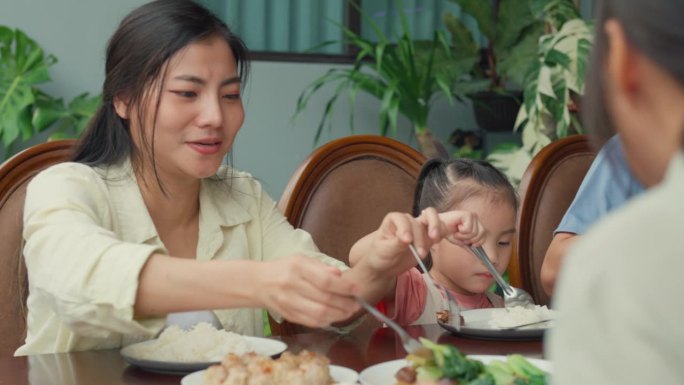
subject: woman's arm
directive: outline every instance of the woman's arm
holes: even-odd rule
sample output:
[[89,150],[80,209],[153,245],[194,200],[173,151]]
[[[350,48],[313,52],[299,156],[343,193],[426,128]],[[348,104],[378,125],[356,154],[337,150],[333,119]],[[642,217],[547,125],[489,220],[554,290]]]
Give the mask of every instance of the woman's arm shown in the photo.
[[128,232],[130,241],[123,241],[112,229],[118,222],[110,200],[122,198],[109,196],[108,187],[93,169],[79,164],[62,164],[34,178],[29,186],[26,199],[24,229],[26,262],[33,290],[45,297],[45,301],[65,322],[102,328],[114,327],[120,333],[139,332],[135,317],[162,315],[168,312],[246,307],[266,307],[293,321],[310,326],[321,326],[349,316],[359,308],[350,296],[353,285],[341,277],[340,270],[313,258],[292,252],[290,256],[265,261],[221,260],[200,261],[166,256],[161,246],[145,242],[155,232],[143,223],[123,223],[119,231]]
[[354,284],[347,279],[343,279],[340,271],[315,259],[301,255],[295,255],[268,262],[242,260],[232,261],[197,261],[156,254],[151,256],[141,272],[135,304],[135,312],[138,316],[161,315],[177,311],[255,307],[264,307],[274,311],[291,321],[313,327],[325,326],[339,320],[348,318],[359,308],[351,296]]

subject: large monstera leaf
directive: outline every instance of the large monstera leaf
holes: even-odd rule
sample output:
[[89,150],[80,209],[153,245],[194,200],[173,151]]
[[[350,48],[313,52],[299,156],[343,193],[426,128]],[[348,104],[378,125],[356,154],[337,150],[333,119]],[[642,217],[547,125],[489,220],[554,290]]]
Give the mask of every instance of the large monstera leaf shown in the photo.
[[45,55],[44,51],[31,39],[19,30],[13,30],[0,25],[0,136],[5,147],[9,147],[21,136],[25,138],[31,136],[36,130],[32,123],[33,108],[37,98],[37,90],[36,85],[50,80],[48,68],[57,61],[53,55]]
[[101,95],[91,96],[87,93],[80,94],[67,103],[61,98],[56,98],[41,90],[38,85],[50,81],[49,68],[58,61],[53,55],[46,55],[40,46],[19,29],[14,30],[0,25],[0,140],[5,149],[5,155],[11,155],[16,148],[14,144],[27,141],[38,133],[49,130],[51,139],[69,138],[77,136],[82,132],[92,116],[101,103]]

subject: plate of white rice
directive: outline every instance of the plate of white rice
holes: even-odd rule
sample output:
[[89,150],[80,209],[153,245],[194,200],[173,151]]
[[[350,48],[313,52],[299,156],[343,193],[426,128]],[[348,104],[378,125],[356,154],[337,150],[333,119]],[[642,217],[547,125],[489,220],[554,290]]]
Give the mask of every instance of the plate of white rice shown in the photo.
[[441,323],[442,327],[455,334],[471,337],[490,339],[525,340],[541,338],[546,330],[552,327],[553,321],[521,327],[516,329],[506,329],[515,326],[555,318],[555,311],[536,304],[534,308],[513,307],[509,308],[496,308],[465,310],[460,313],[464,320],[459,331],[450,325]]
[[121,349],[121,354],[128,363],[145,370],[165,373],[182,374],[204,369],[211,365],[221,361],[223,357],[229,353],[241,354],[252,351],[258,354],[270,356],[275,356],[283,352],[288,347],[285,343],[274,339],[246,336],[223,330],[218,330],[208,323],[200,323],[189,330],[184,330],[175,325],[167,328],[155,339],[129,345]]

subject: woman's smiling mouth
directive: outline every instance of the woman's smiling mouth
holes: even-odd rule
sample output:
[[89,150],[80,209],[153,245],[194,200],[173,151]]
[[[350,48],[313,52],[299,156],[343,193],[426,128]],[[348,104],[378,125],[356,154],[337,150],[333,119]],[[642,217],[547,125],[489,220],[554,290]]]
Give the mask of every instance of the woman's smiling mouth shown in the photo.
[[187,142],[188,146],[195,151],[203,155],[212,155],[217,153],[221,150],[221,146],[222,142],[219,140],[199,140],[201,141]]

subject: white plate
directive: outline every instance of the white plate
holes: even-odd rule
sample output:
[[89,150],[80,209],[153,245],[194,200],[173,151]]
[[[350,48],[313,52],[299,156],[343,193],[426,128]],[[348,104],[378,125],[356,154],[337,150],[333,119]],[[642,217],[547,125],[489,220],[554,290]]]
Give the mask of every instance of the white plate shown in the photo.
[[[329,365],[330,373],[336,384],[354,384],[358,381],[359,374],[355,371],[349,368],[335,365]],[[181,385],[203,385],[203,377],[206,370],[202,370],[187,375],[181,379]]]
[[537,339],[543,337],[544,332],[552,326],[552,322],[533,325],[510,330],[503,329],[489,325],[489,321],[493,318],[493,312],[503,310],[500,308],[489,308],[485,309],[479,309],[465,310],[460,313],[463,318],[464,322],[459,331],[447,324],[439,323],[443,328],[455,334],[470,337],[490,339],[522,340]]
[[[396,383],[395,374],[409,363],[404,359],[389,361],[371,366],[362,371],[359,376],[360,383],[363,385],[392,385]],[[469,358],[480,360],[485,364],[495,360],[505,361],[507,356],[499,355],[468,355]],[[552,373],[552,365],[550,361],[524,357],[531,363],[548,373]]]
[[396,383],[395,374],[402,368],[408,365],[408,362],[404,359],[399,359],[397,360],[389,361],[374,365],[367,368],[362,371],[359,376],[359,380],[362,385],[392,385]]
[[[132,365],[148,371],[172,374],[184,374],[204,369],[218,362],[180,362],[151,360],[138,358],[131,354],[133,347],[142,344],[149,344],[155,341],[151,340],[130,345],[121,349],[121,353],[125,360]],[[256,354],[271,356],[275,356],[286,350],[287,346],[285,343],[277,340],[266,338],[247,336],[243,336]]]

